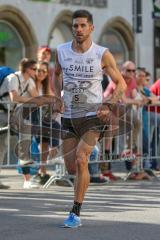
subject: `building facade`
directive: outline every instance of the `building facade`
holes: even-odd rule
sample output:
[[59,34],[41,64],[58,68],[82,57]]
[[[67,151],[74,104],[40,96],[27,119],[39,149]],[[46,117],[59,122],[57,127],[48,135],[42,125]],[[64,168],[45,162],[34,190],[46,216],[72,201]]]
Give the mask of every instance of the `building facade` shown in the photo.
[[[0,0],[0,65],[8,65],[17,68],[19,60],[25,56],[35,58],[37,49],[40,45],[49,45],[54,53],[55,50],[58,44],[68,41],[72,39],[71,24],[71,16],[73,11],[81,8],[89,10],[93,15],[95,29],[93,33],[93,40],[97,43],[102,45],[108,47],[115,57],[118,64],[122,64],[126,60],[130,59],[136,62],[137,66],[144,67],[151,73],[154,79],[160,77],[160,62],[158,53],[160,52],[160,20],[156,20],[152,18],[153,6],[153,0],[118,0],[120,1],[114,0]],[[135,7],[133,2],[141,2],[142,16],[141,15],[140,31],[136,30],[133,11]]]

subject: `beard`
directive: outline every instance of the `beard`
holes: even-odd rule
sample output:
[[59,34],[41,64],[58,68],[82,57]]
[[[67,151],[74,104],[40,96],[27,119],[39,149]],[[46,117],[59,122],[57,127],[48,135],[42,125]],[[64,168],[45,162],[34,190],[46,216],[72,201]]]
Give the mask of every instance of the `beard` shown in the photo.
[[81,45],[82,43],[86,41],[87,38],[88,40],[89,35],[83,36],[85,35],[81,35],[79,36],[75,34],[77,33],[73,33],[73,36],[77,43],[77,44]]

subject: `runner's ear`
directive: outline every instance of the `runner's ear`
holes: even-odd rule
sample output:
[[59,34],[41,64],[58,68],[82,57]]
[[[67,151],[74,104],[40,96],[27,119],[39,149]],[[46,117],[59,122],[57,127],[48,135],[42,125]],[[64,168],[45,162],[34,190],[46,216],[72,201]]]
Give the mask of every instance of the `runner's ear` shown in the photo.
[[94,30],[94,25],[91,25],[91,32],[95,31]]

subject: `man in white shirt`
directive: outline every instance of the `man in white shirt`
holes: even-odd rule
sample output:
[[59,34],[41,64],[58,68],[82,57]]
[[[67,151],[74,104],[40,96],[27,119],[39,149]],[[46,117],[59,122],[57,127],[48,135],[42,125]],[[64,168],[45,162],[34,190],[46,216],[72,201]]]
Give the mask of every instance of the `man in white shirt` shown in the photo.
[[68,218],[64,222],[64,226],[73,228],[81,226],[80,211],[90,179],[88,171],[88,159],[100,136],[101,129],[95,126],[94,129],[87,128],[87,123],[95,120],[98,122],[106,122],[112,110],[112,106],[102,106],[102,88],[101,83],[103,76],[103,72],[107,75],[109,75],[115,83],[116,87],[112,97],[111,102],[115,105],[122,95],[126,88],[126,84],[117,67],[113,57],[109,50],[94,43],[91,38],[91,34],[94,29],[92,16],[87,10],[79,10],[73,13],[72,22],[72,29],[74,38],[72,42],[66,43],[58,46],[56,55],[55,70],[55,93],[57,97],[61,98],[62,77],[63,77],[64,101],[64,109],[62,123],[63,130],[66,130],[66,136],[64,136],[63,152],[66,166],[69,173],[73,174],[76,172],[75,186],[74,191],[74,203]]
[[[11,101],[11,108],[9,109],[13,109],[13,105],[12,102],[21,103],[25,103],[33,98],[34,98],[39,95],[38,94],[36,90],[34,80],[36,72],[36,61],[31,59],[23,58],[25,59],[22,59],[19,65],[19,71],[9,75],[5,78],[3,83],[1,87],[0,95],[2,96],[1,99],[3,101]],[[0,138],[3,138],[2,141],[0,152],[1,152],[1,163],[2,165],[7,145],[7,135],[8,134],[4,133],[0,135]],[[27,149],[30,147],[25,144],[24,145],[22,151],[23,158],[20,161],[22,165],[26,164],[31,162]],[[4,110],[1,110],[1,126],[7,125],[8,116],[7,111],[8,111],[7,107],[4,103]],[[22,136],[21,140],[23,140],[23,134],[18,134]],[[31,137],[28,134],[29,138]],[[3,116],[3,120],[2,122],[2,118]],[[29,129],[28,132],[30,131]],[[25,138],[26,140],[26,135]]]

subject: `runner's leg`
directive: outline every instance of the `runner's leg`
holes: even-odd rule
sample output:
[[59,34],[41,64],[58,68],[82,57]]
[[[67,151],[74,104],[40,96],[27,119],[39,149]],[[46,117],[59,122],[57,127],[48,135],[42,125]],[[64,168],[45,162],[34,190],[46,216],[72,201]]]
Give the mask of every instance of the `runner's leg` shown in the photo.
[[82,203],[85,195],[85,193],[88,187],[90,179],[89,175],[88,166],[88,160],[91,153],[98,140],[99,136],[99,133],[93,131],[89,131],[84,134],[77,147],[76,156],[76,172],[75,191],[75,202]]

